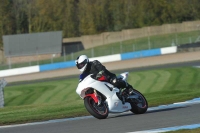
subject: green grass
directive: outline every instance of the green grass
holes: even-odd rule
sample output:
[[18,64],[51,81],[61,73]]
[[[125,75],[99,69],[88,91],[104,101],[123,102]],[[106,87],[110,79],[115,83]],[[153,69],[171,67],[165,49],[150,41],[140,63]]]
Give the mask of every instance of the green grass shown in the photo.
[[[32,84],[13,86],[9,86],[5,88],[5,108],[0,108],[0,125],[6,124],[17,123],[21,123],[35,121],[39,121],[53,119],[89,115],[84,107],[83,100],[77,95],[75,91],[78,83],[78,79],[67,79],[65,80],[44,82]],[[155,106],[163,104],[169,104],[175,102],[188,100],[196,97],[200,97],[200,69],[191,67],[183,67],[179,68],[163,69],[135,72],[131,72],[129,76],[128,82],[134,86],[138,90],[144,94],[148,101],[150,106]]]
[[181,130],[175,131],[165,132],[168,133],[200,133],[200,128],[196,128],[198,129],[193,129],[189,130],[191,129],[185,130]]
[[[172,42],[174,42],[176,46],[177,45],[185,44],[195,42],[198,37],[199,35],[200,37],[200,31],[194,31],[190,32],[184,32],[180,33],[168,34],[154,36],[150,36],[150,38],[146,37],[128,40],[120,42],[112,43],[101,46],[95,47],[90,49],[84,50],[74,53],[72,54],[74,55],[66,55],[64,59],[64,57],[54,58],[53,60],[54,64],[56,62],[60,62],[72,60],[73,60],[77,59],[75,58],[82,54],[86,54],[89,57],[95,57],[108,55],[115,54],[130,52],[142,50],[153,49],[157,48],[168,47],[172,46]],[[51,63],[51,59],[46,60],[28,62],[24,63],[12,64],[12,68],[18,68],[23,67],[36,65],[49,64]],[[9,66],[7,65],[0,65],[0,70],[9,69]],[[150,43],[150,48],[149,45],[149,41]],[[91,51],[93,50],[94,52]]]
[[28,85],[17,86],[9,87],[6,88],[4,94],[5,92],[5,106],[14,106],[42,104],[55,103],[68,101],[69,102],[77,100],[79,98],[75,91],[76,87],[78,83],[78,79],[66,79],[68,80],[56,81],[39,83]]

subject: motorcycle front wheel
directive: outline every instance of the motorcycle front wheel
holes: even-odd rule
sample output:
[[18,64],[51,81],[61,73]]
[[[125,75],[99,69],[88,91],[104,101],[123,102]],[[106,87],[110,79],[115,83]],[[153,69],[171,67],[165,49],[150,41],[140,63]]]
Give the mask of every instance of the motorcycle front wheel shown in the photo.
[[98,119],[103,119],[107,118],[109,112],[108,109],[107,105],[105,103],[101,103],[99,106],[97,102],[96,104],[92,97],[85,97],[84,100],[84,104],[88,112],[93,116]]
[[129,102],[131,104],[132,108],[130,111],[131,111],[135,114],[142,114],[146,112],[148,108],[148,103],[146,99],[143,95],[143,94],[138,91],[134,89],[133,90],[133,91],[130,97]]

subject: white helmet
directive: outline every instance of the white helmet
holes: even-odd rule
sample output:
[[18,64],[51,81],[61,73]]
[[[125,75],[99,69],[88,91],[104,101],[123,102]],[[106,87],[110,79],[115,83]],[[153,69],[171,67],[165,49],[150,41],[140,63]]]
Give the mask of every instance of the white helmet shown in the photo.
[[87,66],[87,65],[89,61],[88,57],[86,55],[82,55],[78,57],[77,58],[75,62],[78,69],[82,72],[86,70]]

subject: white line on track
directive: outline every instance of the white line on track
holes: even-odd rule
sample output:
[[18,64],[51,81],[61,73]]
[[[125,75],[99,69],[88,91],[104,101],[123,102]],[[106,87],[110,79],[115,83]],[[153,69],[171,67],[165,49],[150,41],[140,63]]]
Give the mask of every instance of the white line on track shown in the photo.
[[[0,126],[0,129],[5,128],[21,127],[24,126],[38,125],[42,124],[55,123],[69,121],[85,119],[90,119],[95,117],[92,116],[86,116],[82,117],[68,118],[62,119],[58,119],[46,121],[40,122],[28,123],[22,124],[10,125]],[[175,104],[164,105],[160,105],[162,106],[148,108],[148,111],[153,111],[167,109],[180,107],[184,107],[190,105],[196,104],[200,104],[200,98],[195,98],[195,99],[183,102],[173,103]],[[153,130],[149,130],[148,132],[144,131],[132,132],[129,133],[159,133],[161,129],[157,129]],[[171,129],[175,129],[179,130],[180,129],[184,129],[181,127],[187,127],[187,126],[182,126],[178,127],[173,127],[163,128],[162,132],[165,131],[167,130],[165,129],[172,131]],[[191,128],[191,127],[195,128],[193,127],[200,127],[200,124],[196,124],[198,125],[188,125],[188,128],[187,129]],[[154,131],[152,132],[149,131]]]
[[159,133],[173,131],[185,129],[193,129],[200,128],[200,122],[199,124],[187,125],[179,126],[164,128],[149,130],[141,131],[131,132],[127,132],[130,133]]
[[18,127],[25,126],[38,125],[51,123],[55,123],[69,121],[77,120],[86,119],[93,118],[93,116],[86,116],[82,117],[78,117],[72,118],[59,119],[51,120],[40,122],[27,123],[23,124],[9,125],[4,126],[0,126],[0,130],[2,128],[5,128]]

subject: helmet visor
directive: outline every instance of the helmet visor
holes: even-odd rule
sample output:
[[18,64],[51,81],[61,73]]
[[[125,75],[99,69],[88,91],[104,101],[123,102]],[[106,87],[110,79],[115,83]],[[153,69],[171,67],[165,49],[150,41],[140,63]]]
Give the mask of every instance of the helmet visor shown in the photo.
[[86,58],[83,62],[79,63],[76,64],[76,65],[78,69],[82,69],[87,63],[87,59]]

